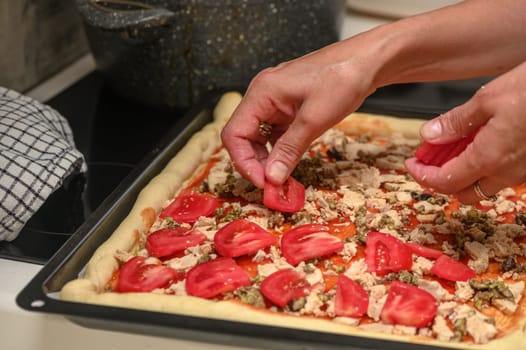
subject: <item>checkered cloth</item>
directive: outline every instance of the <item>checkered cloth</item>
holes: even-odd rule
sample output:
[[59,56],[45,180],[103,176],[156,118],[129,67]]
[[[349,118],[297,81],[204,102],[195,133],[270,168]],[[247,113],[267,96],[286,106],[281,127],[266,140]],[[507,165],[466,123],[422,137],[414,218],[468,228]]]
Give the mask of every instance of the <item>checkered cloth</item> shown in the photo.
[[16,238],[26,223],[41,206],[52,192],[61,187],[64,180],[72,173],[86,170],[86,166],[83,156],[75,147],[71,130],[66,119],[53,109],[17,92],[0,87],[0,240],[10,241]]

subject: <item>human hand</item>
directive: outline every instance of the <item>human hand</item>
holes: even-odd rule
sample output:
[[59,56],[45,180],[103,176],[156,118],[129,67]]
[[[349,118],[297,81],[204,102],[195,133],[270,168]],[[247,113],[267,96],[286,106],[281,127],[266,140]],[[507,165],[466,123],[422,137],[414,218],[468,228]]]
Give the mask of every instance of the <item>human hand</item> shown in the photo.
[[[350,53],[344,43],[340,42],[310,54],[263,71],[253,79],[243,99],[222,132],[222,140],[230,154],[236,168],[242,175],[253,182],[257,187],[262,188],[266,180],[278,186],[286,180],[311,142],[329,128],[358,107],[369,94],[373,92],[371,85],[373,74],[372,64]],[[261,134],[259,129],[262,122],[272,125],[268,138]],[[273,146],[269,153],[266,147],[268,140]]]
[[470,134],[483,126],[469,146],[457,157],[450,160],[440,167],[426,166],[413,158],[406,160],[406,166],[411,175],[422,185],[446,194],[454,194],[462,203],[471,204],[482,199],[475,189],[477,183],[484,196],[491,196],[506,187],[522,184],[526,179],[526,61],[482,87],[470,100],[424,125],[421,130],[421,135],[425,141],[437,144],[452,142]]

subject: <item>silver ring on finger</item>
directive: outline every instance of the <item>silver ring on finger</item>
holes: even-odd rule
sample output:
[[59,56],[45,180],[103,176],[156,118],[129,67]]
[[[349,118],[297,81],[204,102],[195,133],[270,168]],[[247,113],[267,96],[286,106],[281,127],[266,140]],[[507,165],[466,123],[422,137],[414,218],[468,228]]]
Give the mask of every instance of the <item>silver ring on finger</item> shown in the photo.
[[481,189],[480,184],[480,180],[477,180],[473,185],[473,189],[475,193],[480,200],[495,201],[497,200],[497,196],[495,194],[491,195],[488,195]]

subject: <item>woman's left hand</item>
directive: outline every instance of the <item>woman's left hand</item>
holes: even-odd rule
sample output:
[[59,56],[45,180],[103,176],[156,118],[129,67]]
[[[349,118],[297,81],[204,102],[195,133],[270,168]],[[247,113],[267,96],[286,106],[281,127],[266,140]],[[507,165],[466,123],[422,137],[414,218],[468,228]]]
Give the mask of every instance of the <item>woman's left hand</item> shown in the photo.
[[424,140],[434,144],[442,144],[452,142],[470,134],[482,127],[471,144],[457,157],[450,160],[440,167],[425,165],[414,158],[408,159],[405,164],[409,172],[420,185],[432,188],[444,194],[454,194],[462,203],[471,204],[492,196],[503,188],[521,184],[526,181],[526,61],[480,88],[474,96],[464,104],[426,123],[421,130],[421,135]]

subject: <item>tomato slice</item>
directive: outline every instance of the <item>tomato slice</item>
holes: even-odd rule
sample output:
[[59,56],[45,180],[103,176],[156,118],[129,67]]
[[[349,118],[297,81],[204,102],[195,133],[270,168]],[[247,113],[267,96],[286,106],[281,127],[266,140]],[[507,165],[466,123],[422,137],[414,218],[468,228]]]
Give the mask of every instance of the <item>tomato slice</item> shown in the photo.
[[147,257],[135,256],[124,264],[119,271],[116,291],[121,293],[130,292],[149,292],[155,289],[168,287],[173,282],[177,280],[181,280],[184,276],[173,269],[167,266],[160,264],[145,264]]
[[244,219],[236,219],[218,230],[214,236],[214,244],[217,252],[221,255],[227,257],[236,257],[248,254],[256,253],[260,249],[266,248],[271,245],[276,244],[277,238],[257,224]]
[[273,273],[264,279],[260,286],[260,290],[263,295],[274,304],[280,307],[284,307],[292,300],[307,296],[311,290],[313,286],[310,285],[303,275],[296,271],[289,269],[283,269]]
[[405,244],[396,238],[388,234],[373,231],[368,233],[366,240],[365,259],[369,272],[374,272],[378,275],[382,276],[390,272],[397,272],[403,270],[410,270],[412,266],[412,252]]
[[292,229],[284,234],[281,239],[281,249],[284,257],[291,265],[296,265],[303,261],[331,254],[339,251],[343,249],[343,243],[340,239],[329,232],[329,227],[317,224],[306,224]]
[[435,261],[431,269],[434,274],[439,277],[451,281],[467,281],[471,279],[476,277],[476,272],[469,267],[465,264],[450,257],[444,254]]
[[426,165],[441,166],[464,151],[467,146],[473,141],[478,131],[468,136],[447,144],[432,144],[424,141],[421,146],[416,150],[415,155],[416,158]]
[[180,227],[175,227],[173,228],[166,228],[158,230],[148,235],[146,242],[146,248],[150,254],[152,256],[160,258],[170,256],[182,251],[189,247],[195,246],[205,241],[208,238],[201,232]]
[[438,307],[437,300],[428,292],[415,286],[398,281],[393,281],[390,286],[388,296],[381,312],[381,320],[388,324],[395,324],[420,328],[429,325],[433,320],[436,315]]
[[439,250],[427,247],[421,244],[413,242],[407,242],[406,245],[414,254],[427,258],[434,259],[436,259],[443,255],[443,252]]
[[303,185],[292,177],[289,177],[285,183],[281,186],[277,186],[270,183],[266,182],[264,186],[264,195],[263,201],[264,205],[271,209],[283,212],[291,213],[296,212],[303,208],[305,200],[305,189]]
[[187,272],[186,281],[186,290],[189,295],[205,298],[212,298],[223,293],[235,290],[241,286],[247,286],[251,284],[249,276],[232,258],[220,257],[215,259],[195,266]]
[[361,285],[341,273],[338,277],[338,281],[335,300],[335,312],[337,316],[352,317],[361,317],[367,312],[369,300],[368,295]]
[[166,208],[163,211],[160,215],[161,218],[171,217],[176,221],[180,223],[191,223],[196,221],[201,216],[211,216],[217,208],[218,204],[217,198],[207,193],[203,193],[189,189],[187,189],[182,191],[174,201]]

